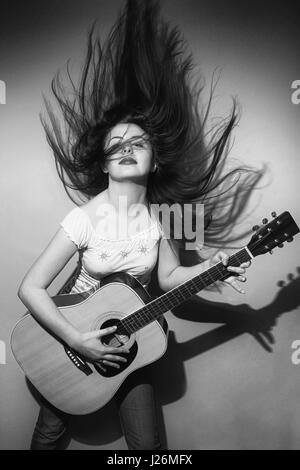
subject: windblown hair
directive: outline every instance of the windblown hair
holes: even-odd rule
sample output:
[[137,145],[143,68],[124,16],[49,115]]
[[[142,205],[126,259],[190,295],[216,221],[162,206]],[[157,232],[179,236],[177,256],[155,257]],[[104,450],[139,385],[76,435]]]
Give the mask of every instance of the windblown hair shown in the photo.
[[158,171],[149,175],[147,191],[148,204],[175,203],[182,204],[191,202],[204,204],[206,226],[205,241],[208,246],[216,246],[239,239],[231,230],[246,205],[252,191],[264,173],[249,167],[237,168],[225,173],[225,165],[230,145],[230,137],[237,120],[237,114],[235,101],[230,115],[211,129],[207,129],[208,119],[214,86],[212,86],[207,107],[201,110],[200,97],[202,92],[201,79],[192,84],[191,77],[193,67],[191,55],[186,53],[185,44],[177,28],[172,27],[160,17],[158,2],[153,0],[128,0],[103,45],[95,33],[95,24],[91,29],[88,36],[87,54],[78,85],[74,83],[67,64],[67,73],[70,89],[67,94],[59,73],[53,78],[51,87],[63,117],[63,127],[49,102],[45,99],[49,122],[41,117],[48,141],[53,151],[59,176],[69,197],[77,204],[76,193],[82,200],[92,198],[108,186],[108,177],[102,170],[107,154],[105,150],[105,139],[110,129],[120,122],[138,124],[149,137]]

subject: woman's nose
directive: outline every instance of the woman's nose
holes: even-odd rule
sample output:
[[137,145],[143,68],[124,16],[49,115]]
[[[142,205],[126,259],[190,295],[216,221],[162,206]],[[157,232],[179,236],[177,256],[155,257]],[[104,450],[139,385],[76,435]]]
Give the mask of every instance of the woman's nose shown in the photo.
[[125,144],[122,148],[122,154],[125,155],[131,155],[133,153],[133,149],[131,144]]

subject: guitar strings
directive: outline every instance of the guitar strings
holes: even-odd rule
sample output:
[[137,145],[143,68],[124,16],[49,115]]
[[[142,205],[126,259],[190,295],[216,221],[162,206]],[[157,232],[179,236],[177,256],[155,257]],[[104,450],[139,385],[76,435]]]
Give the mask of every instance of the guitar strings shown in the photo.
[[[206,271],[167,292],[158,298],[153,300],[136,311],[124,317],[120,321],[125,328],[130,333],[132,333],[146,325],[162,315],[165,312],[173,308],[201,290],[201,289],[218,280],[228,276],[229,273],[221,261]],[[244,247],[242,250],[230,256],[229,261],[238,265],[249,260],[249,255]],[[219,276],[215,279],[213,276]],[[182,298],[179,297],[180,294]]]
[[[153,300],[136,311],[126,316],[120,320],[122,324],[128,332],[132,333],[150,323],[167,311],[186,300],[190,297],[217,280],[228,277],[228,271],[221,261],[206,271],[167,292],[158,298]],[[229,257],[229,263],[239,265],[251,258],[247,250],[248,246]],[[261,244],[266,236],[261,236],[256,242],[252,242],[252,250]],[[213,279],[215,275],[217,275],[217,279]],[[179,297],[181,295],[181,300]]]

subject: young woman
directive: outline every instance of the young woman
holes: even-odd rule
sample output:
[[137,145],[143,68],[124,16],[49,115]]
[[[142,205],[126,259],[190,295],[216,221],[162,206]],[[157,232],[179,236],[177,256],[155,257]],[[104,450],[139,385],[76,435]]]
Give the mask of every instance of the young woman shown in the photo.
[[[101,279],[110,273],[121,271],[131,274],[147,288],[154,266],[158,263],[157,273],[159,285],[165,292],[220,261],[227,265],[228,256],[221,251],[211,258],[188,268],[180,264],[179,249],[184,240],[176,241],[171,229],[171,239],[165,236],[161,226],[151,210],[151,204],[170,204],[205,203],[205,242],[215,248],[221,238],[232,231],[239,210],[244,206],[251,191],[261,176],[260,172],[246,168],[237,168],[225,174],[224,168],[230,134],[236,121],[235,105],[230,118],[208,132],[206,128],[209,106],[202,119],[199,107],[200,86],[191,86],[188,75],[191,68],[191,58],[184,55],[183,44],[176,29],[171,29],[160,17],[157,3],[152,1],[128,0],[125,8],[103,46],[93,38],[93,28],[89,35],[87,56],[78,88],[68,73],[73,92],[67,97],[58,76],[52,81],[52,89],[62,112],[64,123],[63,129],[47,101],[50,124],[43,121],[48,140],[53,150],[59,175],[69,196],[75,201],[74,191],[86,201],[66,215],[54,237],[26,275],[19,289],[19,297],[36,318],[52,332],[90,361],[98,362],[104,367],[118,368],[120,363],[126,362],[127,348],[104,347],[98,339],[111,332],[109,328],[91,332],[80,332],[62,316],[47,292],[47,288],[77,251],[80,255],[80,268],[70,292],[93,291],[101,286]],[[159,449],[160,445],[155,414],[155,406],[149,366],[128,376],[116,396],[122,426],[129,449]],[[57,449],[69,417],[43,400],[42,406],[31,444],[31,449]],[[250,264],[246,262],[239,267],[226,267],[233,274],[225,281],[239,292],[243,292],[239,282],[246,282],[245,270]],[[239,175],[239,182],[232,183],[232,177]],[[125,231],[120,232],[120,227],[128,227]]]

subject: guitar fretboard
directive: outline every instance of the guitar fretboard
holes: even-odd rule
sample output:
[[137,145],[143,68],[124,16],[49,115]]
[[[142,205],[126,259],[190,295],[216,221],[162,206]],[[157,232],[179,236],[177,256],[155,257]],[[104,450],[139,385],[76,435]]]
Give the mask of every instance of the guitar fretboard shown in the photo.
[[[120,326],[124,327],[125,331],[131,334],[146,326],[148,324],[160,318],[163,314],[181,304],[208,286],[219,280],[223,280],[233,275],[221,261],[205,271],[172,289],[156,299],[155,299],[136,311],[128,315],[121,320],[118,329],[120,331]],[[246,247],[231,256],[228,262],[228,266],[237,266],[251,259],[251,255]]]

